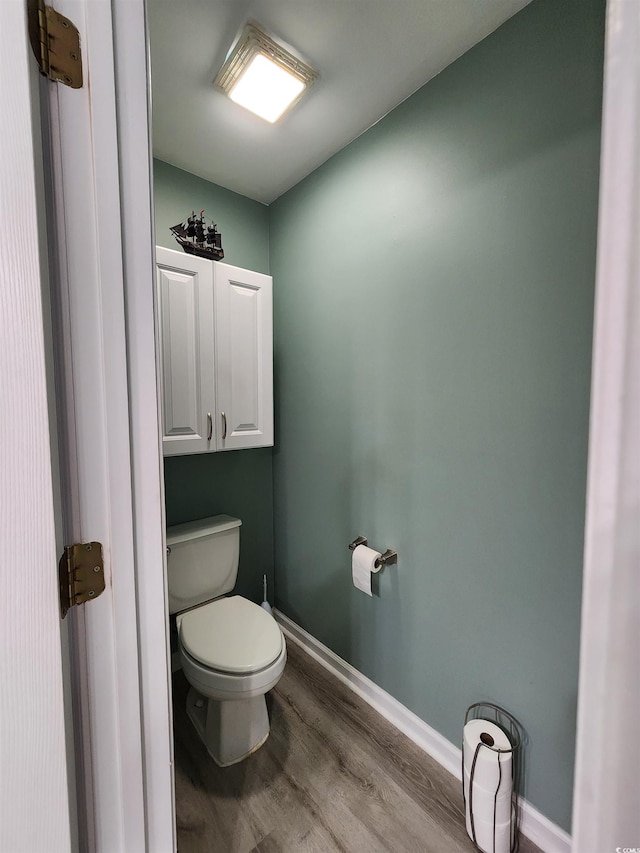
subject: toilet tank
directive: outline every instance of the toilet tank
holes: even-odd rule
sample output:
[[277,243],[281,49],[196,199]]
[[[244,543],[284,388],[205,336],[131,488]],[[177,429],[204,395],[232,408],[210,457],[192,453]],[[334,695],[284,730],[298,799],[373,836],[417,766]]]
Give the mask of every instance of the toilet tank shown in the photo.
[[169,613],[176,613],[220,596],[232,590],[236,583],[239,555],[239,536],[241,520],[227,515],[219,515],[167,528],[167,545],[169,550],[167,558]]

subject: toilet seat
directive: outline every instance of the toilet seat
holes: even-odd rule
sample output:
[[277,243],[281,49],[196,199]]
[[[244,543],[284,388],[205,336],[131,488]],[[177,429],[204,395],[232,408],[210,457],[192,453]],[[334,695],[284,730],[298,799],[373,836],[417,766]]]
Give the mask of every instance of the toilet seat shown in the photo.
[[272,663],[261,670],[242,674],[237,674],[217,671],[200,663],[190,656],[180,644],[179,651],[183,671],[189,683],[203,695],[221,701],[236,700],[262,696],[277,684],[284,670],[287,656],[284,641],[282,651]]
[[178,616],[177,626],[182,650],[194,662],[211,671],[232,676],[241,676],[259,672],[271,666],[282,654],[284,641],[281,631],[272,616],[264,609],[240,596],[233,596],[214,600]]

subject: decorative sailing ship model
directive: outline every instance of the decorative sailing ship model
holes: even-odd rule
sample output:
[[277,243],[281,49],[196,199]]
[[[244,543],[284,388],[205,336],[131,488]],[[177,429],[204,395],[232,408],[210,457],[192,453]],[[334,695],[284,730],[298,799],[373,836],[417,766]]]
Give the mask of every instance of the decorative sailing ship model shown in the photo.
[[169,228],[172,233],[185,252],[213,260],[221,260],[224,256],[221,240],[221,235],[213,221],[207,226],[204,217],[204,210],[201,210],[198,217],[194,210],[186,221]]

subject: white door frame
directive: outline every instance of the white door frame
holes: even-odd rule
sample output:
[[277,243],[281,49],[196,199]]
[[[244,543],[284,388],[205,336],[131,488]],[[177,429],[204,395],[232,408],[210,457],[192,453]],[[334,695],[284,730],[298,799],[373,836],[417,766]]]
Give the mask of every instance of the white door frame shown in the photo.
[[[602,172],[599,222],[588,491],[576,775],[574,794],[574,849],[581,852],[609,849],[610,845],[638,845],[638,810],[635,805],[640,799],[638,767],[625,750],[640,703],[637,659],[628,651],[637,649],[637,616],[640,598],[637,570],[640,553],[640,322],[640,196],[640,34],[640,3],[608,0],[604,88]],[[616,695],[616,718],[620,724],[619,751],[609,749],[611,697],[604,686],[619,686],[628,685],[627,697],[635,700],[625,705],[621,690]],[[142,56],[147,46],[130,42],[129,47]],[[151,324],[151,314],[139,317],[143,327]],[[615,655],[616,644],[628,652],[620,658]],[[616,775],[624,784],[611,784]],[[622,837],[635,821],[635,830]],[[132,398],[132,411],[140,402]],[[603,796],[607,785],[610,796]]]
[[640,844],[640,754],[636,735],[640,693],[640,643],[638,639],[640,604],[640,67],[640,3],[626,0],[608,0],[599,214],[597,279],[591,407],[576,762],[574,786],[573,849],[578,853],[588,853],[636,847]]
[[143,769],[148,852],[159,853],[176,849],[175,800],[173,765],[173,726],[171,700],[171,666],[168,630],[164,482],[159,403],[160,381],[157,354],[159,350],[155,277],[155,233],[153,217],[150,84],[145,0],[113,0],[118,140],[121,188],[121,208],[130,408],[130,422],[139,650],[143,737]]
[[[57,0],[56,7],[75,21],[82,34],[87,86],[82,95],[59,86],[53,105],[54,139],[60,138],[58,175],[62,175],[63,195],[60,268],[69,282],[68,320],[72,344],[68,349],[69,421],[76,424],[78,506],[75,518],[77,536],[106,543],[108,590],[84,612],[88,715],[97,850],[168,850],[174,846],[168,658],[164,606],[162,486],[156,391],[151,198],[144,0]],[[591,838],[633,847],[638,839],[614,838],[612,830],[623,829],[625,818],[608,799],[602,810],[592,808],[590,759],[596,755],[596,767],[606,768],[606,714],[591,715],[595,706],[606,711],[605,687],[615,675],[629,679],[637,692],[637,673],[626,664],[618,671],[598,646],[616,625],[612,604],[638,605],[638,591],[630,560],[638,554],[638,440],[640,323],[638,319],[638,187],[640,183],[640,136],[638,132],[640,73],[639,5],[621,0],[610,0],[605,81],[606,90],[590,454],[577,764],[574,806],[575,850],[590,850]],[[627,789],[638,799],[637,774]],[[87,346],[87,359],[78,352]]]

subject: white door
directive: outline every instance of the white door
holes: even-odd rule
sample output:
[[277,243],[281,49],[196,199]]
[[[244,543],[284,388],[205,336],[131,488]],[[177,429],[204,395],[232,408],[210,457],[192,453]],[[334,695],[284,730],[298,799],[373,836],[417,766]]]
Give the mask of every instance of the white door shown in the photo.
[[30,107],[29,58],[22,2],[6,0],[0,4],[0,30],[7,41],[0,55],[0,110],[5,128],[0,161],[0,255],[2,259],[0,289],[0,532],[0,632],[3,660],[0,698],[0,849],[8,851],[69,851],[71,840],[66,760],[60,622],[57,594],[56,551],[52,465],[49,429],[44,332],[38,245],[34,228],[38,220],[32,122]]
[[[64,625],[72,624],[72,687],[78,733],[72,750],[78,758],[78,812],[87,819],[81,849],[105,851],[175,850],[166,594],[164,587],[163,509],[153,314],[154,299],[143,4],[126,0],[56,0],[56,10],[70,18],[80,30],[85,86],[77,91],[43,81],[45,175],[48,179],[47,216],[39,216],[33,193],[33,131],[29,118],[29,63],[35,62],[28,48],[24,0],[8,0],[0,4],[2,31],[10,48],[2,52],[2,115],[11,132],[3,135],[1,175],[3,287],[0,296],[0,338],[3,445],[0,469],[2,581],[0,633],[5,640],[0,736],[0,850],[68,850],[72,842],[66,763],[49,424],[47,420],[43,322],[36,252],[38,234],[46,227],[53,256],[49,266],[58,367],[56,380],[66,541],[99,540],[104,546],[106,589],[101,597],[69,614]],[[126,326],[139,328],[127,341]]]
[[216,262],[214,271],[215,287],[216,389],[218,416],[218,450],[228,450],[273,445],[273,352],[272,277],[267,275]]
[[213,308],[213,263],[209,260],[163,248],[156,247],[158,307],[161,347],[161,399],[163,451],[165,455],[206,452],[215,449],[214,421],[215,415],[215,387]]

